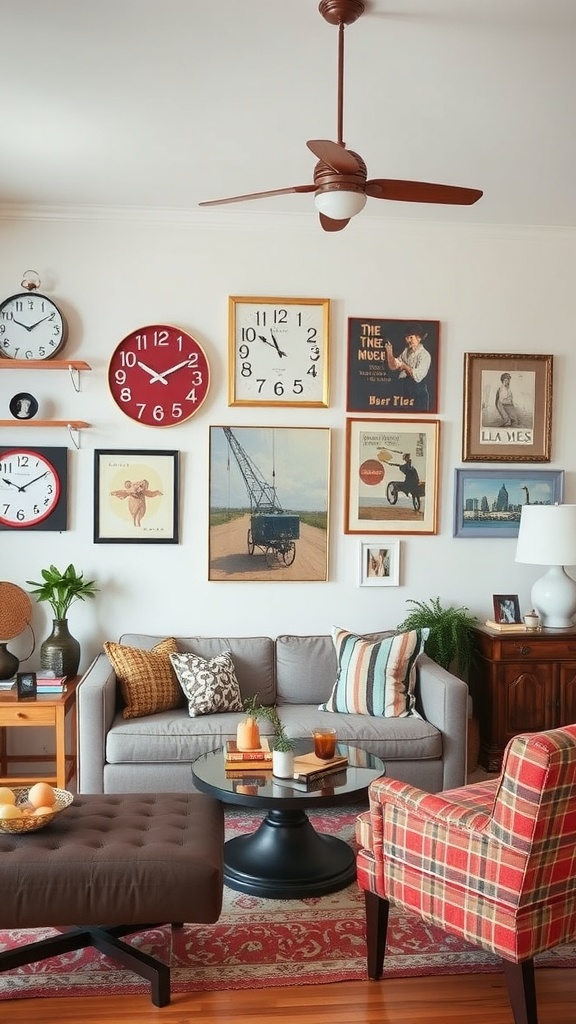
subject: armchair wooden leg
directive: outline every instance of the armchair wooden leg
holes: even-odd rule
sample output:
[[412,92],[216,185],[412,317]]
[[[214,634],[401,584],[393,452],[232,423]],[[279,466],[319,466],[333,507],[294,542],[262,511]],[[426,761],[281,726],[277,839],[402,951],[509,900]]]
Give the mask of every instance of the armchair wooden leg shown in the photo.
[[534,965],[534,961],[531,959],[520,963],[516,963],[505,960],[503,962],[509,997],[515,1024],[538,1024]]
[[389,901],[368,890],[365,890],[366,931],[367,949],[367,965],[368,977],[373,980],[378,980],[382,977],[390,905]]

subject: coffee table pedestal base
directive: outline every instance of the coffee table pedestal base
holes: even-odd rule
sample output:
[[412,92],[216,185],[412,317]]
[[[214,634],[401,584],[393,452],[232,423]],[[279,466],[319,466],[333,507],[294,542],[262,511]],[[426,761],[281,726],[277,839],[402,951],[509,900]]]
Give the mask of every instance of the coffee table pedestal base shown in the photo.
[[262,897],[277,899],[315,897],[339,890],[352,883],[356,877],[356,857],[349,844],[335,837],[317,833],[304,812],[299,810],[269,810],[267,816],[254,833],[235,837],[224,844],[224,881],[230,888]]

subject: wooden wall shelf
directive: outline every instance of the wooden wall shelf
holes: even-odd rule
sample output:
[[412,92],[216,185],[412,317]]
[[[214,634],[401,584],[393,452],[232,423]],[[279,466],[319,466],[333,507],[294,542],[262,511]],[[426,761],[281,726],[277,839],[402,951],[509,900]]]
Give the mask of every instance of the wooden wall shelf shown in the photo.
[[10,420],[0,420],[0,427],[15,427],[19,428],[32,427],[69,427],[75,429],[89,428],[92,425],[87,422],[78,420],[53,420],[33,419],[24,421],[16,419]]
[[53,370],[66,370],[70,368],[77,370],[87,371],[91,370],[90,365],[83,361],[50,359],[52,360],[20,360],[0,358],[0,369],[30,369]]

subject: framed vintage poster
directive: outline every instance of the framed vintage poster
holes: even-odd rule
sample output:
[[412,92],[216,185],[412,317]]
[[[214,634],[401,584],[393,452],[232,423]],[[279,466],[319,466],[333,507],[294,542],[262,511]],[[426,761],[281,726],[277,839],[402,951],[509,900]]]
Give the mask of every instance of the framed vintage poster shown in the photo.
[[439,346],[439,322],[431,320],[377,319],[372,318],[348,318],[347,412],[398,415],[438,412]]
[[346,435],[346,469],[345,532],[374,534],[401,533],[435,534],[437,530],[438,511],[437,506],[439,434],[440,421],[412,420],[364,420],[351,418],[347,420]]
[[360,571],[359,586],[399,586],[399,578],[400,542],[396,540],[381,544],[373,542],[360,542]]
[[564,470],[540,470],[531,468],[520,470],[502,468],[496,469],[455,469],[454,508],[454,523],[453,536],[458,537],[518,537],[522,505],[527,504],[550,505],[563,502],[564,490]]
[[526,355],[475,353],[466,353],[464,359],[464,394],[463,461],[549,462],[551,457],[552,389],[553,361],[552,355]]
[[330,473],[330,428],[259,426],[211,426],[210,430],[209,539],[209,580],[251,582],[326,581],[328,572],[328,548]]
[[178,543],[179,468],[178,451],[97,449],[94,454],[94,543]]

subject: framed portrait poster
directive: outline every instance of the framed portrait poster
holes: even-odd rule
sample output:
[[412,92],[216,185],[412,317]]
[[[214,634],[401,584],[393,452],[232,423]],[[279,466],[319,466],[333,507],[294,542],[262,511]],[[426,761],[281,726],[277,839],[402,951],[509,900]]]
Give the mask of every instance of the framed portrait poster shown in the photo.
[[476,353],[466,353],[464,357],[464,394],[463,461],[549,462],[551,457],[552,389],[553,361],[552,355],[524,355]]
[[439,421],[413,420],[364,420],[351,418],[347,420],[346,435],[346,466],[345,533],[389,534],[394,533],[433,534],[437,532]]
[[520,470],[501,468],[497,470],[489,469],[466,469],[455,469],[454,508],[454,525],[453,536],[458,537],[518,537],[522,505],[527,504],[549,505],[563,502],[564,490],[564,470],[540,470],[531,468]]
[[439,322],[430,320],[379,319],[371,318],[348,318],[347,412],[384,414],[396,416],[438,412],[439,344]]
[[396,540],[380,544],[373,542],[360,542],[360,574],[359,585],[371,587],[378,586],[399,586],[399,554],[400,542]]
[[177,451],[100,449],[94,452],[94,543],[178,543],[179,468]]
[[210,426],[209,486],[209,581],[267,582],[326,581],[328,572],[328,552],[330,453],[330,428],[235,426]]

